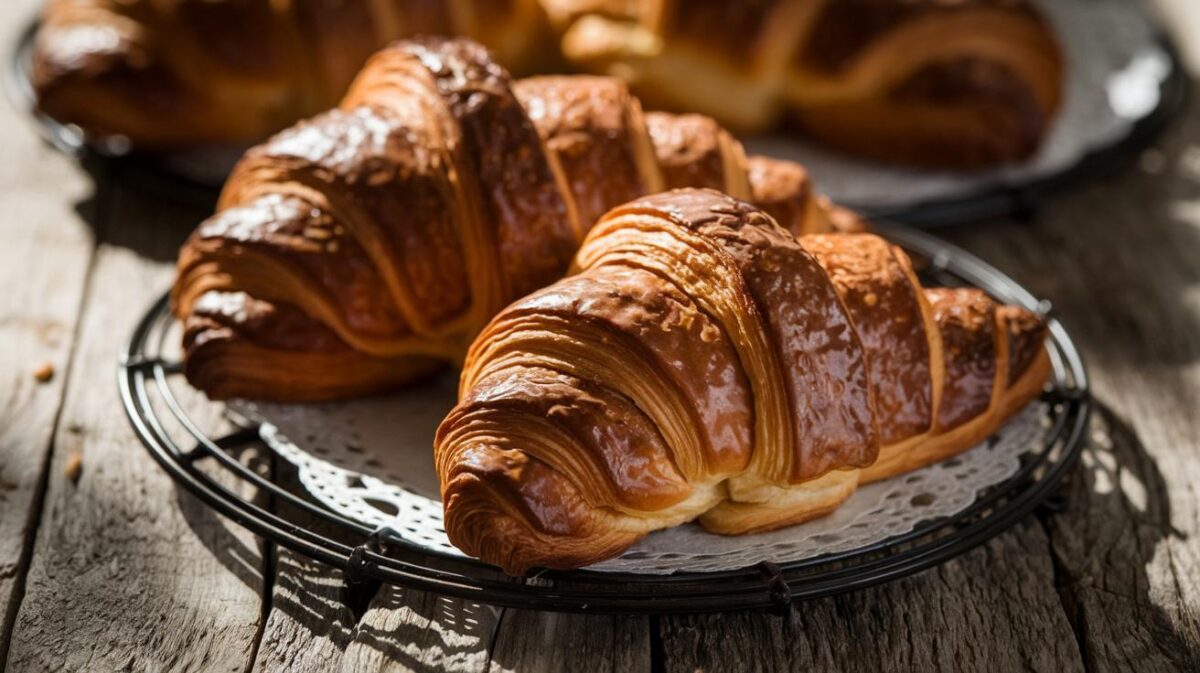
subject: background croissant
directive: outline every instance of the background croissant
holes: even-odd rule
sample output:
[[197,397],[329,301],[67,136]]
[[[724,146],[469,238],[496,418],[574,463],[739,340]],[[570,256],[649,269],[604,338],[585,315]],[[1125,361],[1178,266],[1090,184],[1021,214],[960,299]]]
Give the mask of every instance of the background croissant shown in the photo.
[[174,312],[184,323],[187,379],[214,398],[247,397],[286,400],[317,400],[366,393],[408,382],[447,361],[460,361],[469,343],[490,318],[511,301],[561,278],[588,227],[609,208],[639,196],[681,186],[714,187],[760,204],[797,233],[859,227],[856,217],[811,194],[804,170],[792,163],[745,156],[739,143],[707,117],[644,113],[620,80],[589,76],[533,78],[513,83],[479,44],[464,40],[430,39],[396,44],[373,58],[337,109],[302,123],[250,151],[234,170],[221,197],[218,213],[200,226],[181,251],[173,297]]
[[678,0],[518,0],[500,3],[481,0],[348,2],[337,0],[49,0],[37,38],[33,76],[41,108],[54,117],[98,133],[127,135],[140,148],[216,143],[246,144],[335,104],[370,53],[394,39],[421,34],[462,35],[479,41],[515,72],[551,72],[566,67],[625,77],[652,105],[709,114],[736,130],[762,130],[785,116],[834,146],[868,156],[932,166],[973,167],[1028,157],[1037,147],[1060,102],[1062,62],[1051,30],[1025,0],[790,0],[682,2]]
[[48,0],[36,40],[32,74],[40,107],[53,117],[98,133],[127,135],[137,147],[168,147],[223,143],[241,145],[256,142],[298,120],[334,106],[372,53],[395,39],[420,34],[462,35],[479,41],[500,56],[509,67],[525,68],[553,57],[553,39],[549,37],[543,11],[536,0],[513,0],[499,4],[482,0],[352,0]]
[[759,209],[714,191],[688,189],[643,198],[610,211],[591,231],[577,255],[578,274],[536,292],[499,313],[472,345],[461,380],[459,403],[439,428],[434,454],[443,492],[446,531],[456,547],[517,575],[532,567],[573,568],[615,556],[647,532],[697,519],[711,531],[733,534],[770,529],[825,514],[845,500],[860,482],[878,480],[953,455],[985,438],[1040,391],[1049,373],[1043,320],[1022,308],[998,305],[977,289],[922,289],[905,254],[870,233],[792,236]]
[[786,115],[811,135],[841,149],[879,159],[933,167],[972,168],[1027,158],[1037,149],[1060,104],[1064,68],[1056,38],[1044,19],[1024,0],[782,0],[758,2],[714,2],[591,0],[550,0],[563,31],[562,50],[569,62],[593,71],[622,75],[650,106],[705,111],[737,131],[762,131]]

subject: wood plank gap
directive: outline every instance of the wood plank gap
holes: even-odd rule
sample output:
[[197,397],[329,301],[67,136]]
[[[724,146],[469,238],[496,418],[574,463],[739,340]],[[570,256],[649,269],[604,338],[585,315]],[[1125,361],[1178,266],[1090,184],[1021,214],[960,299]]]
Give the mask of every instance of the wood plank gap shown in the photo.
[[[250,650],[243,673],[252,673],[262,643],[273,606],[273,596],[277,569],[276,562],[275,543],[263,537],[260,546],[262,558],[260,574],[262,579],[260,597],[261,605],[259,622],[251,644]],[[268,475],[268,479],[273,481],[276,474],[278,456],[271,449],[266,449]],[[268,490],[264,505],[268,512],[275,512],[275,496]]]
[[[80,344],[81,331],[83,323],[82,317],[85,310],[94,276],[100,243],[98,232],[93,238],[76,313],[81,318],[76,320],[71,332],[71,343],[67,360],[63,368],[62,392],[55,408],[52,427],[39,469],[38,478],[29,512],[16,572],[12,596],[2,622],[3,630],[0,634],[0,671],[6,670],[12,636],[16,626],[17,617],[25,595],[27,574],[31,565],[37,536],[41,525],[46,493],[48,489],[50,470],[62,420],[63,413]],[[95,209],[98,221],[105,222],[111,206],[111,201],[106,190],[101,190],[97,184]]]
[[[1047,512],[1043,513],[1039,512],[1034,515],[1039,525],[1045,533],[1053,574],[1054,586],[1066,619],[1071,627],[1080,661],[1085,673],[1094,670],[1087,655],[1089,651],[1082,613],[1079,608],[1080,604],[1074,581],[1070,578],[1070,574],[1063,561],[1055,550],[1052,541],[1052,531],[1049,524],[1049,519],[1058,513]],[[1077,477],[1073,474],[1068,478],[1072,479]]]
[[[91,218],[99,244],[87,288],[88,299],[79,317],[80,333],[50,466],[40,524],[8,653],[8,666],[15,670],[214,670],[240,672],[245,665],[261,609],[259,570],[263,561],[252,536],[217,515],[184,490],[179,489],[138,444],[121,409],[114,377],[115,354],[128,337],[128,330],[169,281],[177,248],[202,213],[176,205],[169,196],[145,189],[116,170],[97,192],[112,202],[104,208],[103,220]],[[207,431],[222,432],[225,425],[212,405],[183,389],[175,391],[190,416]],[[85,467],[76,479],[68,473],[68,457],[77,454]],[[248,488],[220,474],[216,478],[249,497]]]
[[493,660],[498,640],[498,635],[505,617],[509,609],[506,607],[499,607],[498,612],[486,650],[486,659],[483,671],[487,672],[492,670]]
[[653,614],[648,618],[649,626],[649,633],[651,673],[666,673],[665,654],[661,629],[661,615]]
[[272,595],[275,582],[275,560],[274,543],[264,538],[260,547],[263,559],[262,570],[262,590],[260,596],[261,606],[259,622],[251,644],[250,650],[243,672],[249,673],[253,670],[266,630],[267,623],[273,608],[273,602]]

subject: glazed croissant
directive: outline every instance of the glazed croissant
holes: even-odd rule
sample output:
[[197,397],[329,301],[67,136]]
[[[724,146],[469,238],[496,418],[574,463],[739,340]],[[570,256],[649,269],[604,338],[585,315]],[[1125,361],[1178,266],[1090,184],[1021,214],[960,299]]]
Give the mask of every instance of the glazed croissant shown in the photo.
[[369,56],[392,40],[419,34],[457,34],[479,41],[500,56],[507,66],[525,71],[552,58],[555,51],[542,10],[537,0],[513,0],[501,3],[474,0],[134,0],[48,0],[37,36],[33,62],[33,80],[41,109],[57,119],[73,123],[97,134],[128,136],[138,148],[204,145],[208,143],[248,144],[336,104]]
[[931,166],[972,167],[1024,158],[1034,152],[1058,106],[1062,85],[1062,62],[1051,30],[1025,0],[703,0],[514,0],[509,2],[400,0],[49,0],[37,38],[32,75],[42,110],[96,133],[128,136],[137,147],[161,148],[214,143],[246,144],[335,104],[369,54],[396,38],[422,34],[462,35],[484,43],[509,68],[519,72],[551,72],[567,66],[628,78],[635,92],[654,105],[708,114],[738,130],[762,130],[787,112],[809,133],[839,148],[874,157]]
[[950,456],[980,442],[1041,391],[1049,371],[1044,321],[1022,308],[999,305],[976,289],[923,289],[905,253],[870,233],[793,236],[752,205],[710,190],[684,189],[639,199],[611,211],[591,230],[576,258],[576,274],[516,302],[492,320],[470,349],[461,380],[459,403],[438,429],[434,458],[442,486],[446,533],[461,550],[518,575],[532,567],[574,568],[615,556],[648,532],[696,519],[711,532],[738,534],[771,529],[830,513],[863,482],[882,479]]
[[1048,25],[1026,0],[765,0],[754,2],[683,2],[679,0],[546,0],[562,31],[562,50],[568,61],[596,72],[620,74],[649,105],[706,112],[738,131],[764,130],[786,113],[811,135],[843,150],[879,159],[934,167],[971,168],[1027,158],[1036,150],[1061,102],[1063,67],[1057,41]]
[[533,78],[513,83],[480,45],[464,40],[430,39],[396,44],[373,58],[337,109],[296,126],[249,152],[234,170],[221,197],[217,214],[201,225],[181,251],[173,294],[174,313],[185,323],[185,370],[188,380],[214,398],[246,397],[281,400],[322,400],[382,390],[418,378],[446,361],[460,361],[474,335],[506,304],[561,277],[589,226],[609,208],[639,196],[681,186],[714,187],[757,202],[797,232],[858,228],[857,218],[812,194],[804,171],[793,163],[745,157],[740,144],[707,117],[646,114],[619,80],[590,76]]

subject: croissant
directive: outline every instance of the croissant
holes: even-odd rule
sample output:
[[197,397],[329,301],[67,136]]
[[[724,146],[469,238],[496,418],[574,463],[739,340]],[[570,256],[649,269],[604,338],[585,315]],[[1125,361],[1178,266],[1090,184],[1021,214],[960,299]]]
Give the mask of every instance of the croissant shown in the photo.
[[191,383],[215,398],[246,397],[285,400],[322,400],[377,391],[414,380],[448,361],[460,361],[474,335],[506,304],[561,277],[589,226],[612,206],[674,186],[714,187],[757,202],[797,232],[860,228],[858,218],[812,193],[804,169],[790,162],[745,157],[740,144],[708,117],[646,113],[618,79],[588,76],[539,77],[514,83],[479,44],[464,40],[429,39],[398,44],[375,55],[338,108],[284,132],[246,154],[227,182],[215,215],[200,225],[181,250],[173,293],[174,313],[184,322],[185,372]]
[[905,254],[873,234],[815,234],[795,238],[762,211],[742,201],[708,190],[685,189],[642,198],[608,212],[591,230],[576,257],[575,274],[518,301],[497,315],[473,343],[464,366],[458,405],[438,428],[435,451],[449,539],[459,548],[515,575],[533,567],[572,568],[614,557],[646,533],[696,519],[708,530],[728,535],[767,530],[817,517],[835,509],[862,483],[882,479],[956,454],[982,440],[1040,391],[1050,372],[1042,318],[1019,307],[999,305],[977,289],[922,289]]
[[786,114],[812,135],[842,149],[877,158],[940,167],[974,167],[1025,158],[1036,149],[1059,105],[1063,74],[1060,53],[1051,30],[1025,0],[709,0],[689,3],[661,0],[516,0],[511,2],[399,0],[49,0],[35,45],[33,79],[42,110],[98,134],[127,136],[139,147],[164,148],[211,143],[246,144],[335,104],[371,53],[394,39],[421,34],[463,35],[494,50],[502,64],[519,72],[550,72],[565,60],[570,67],[628,78],[638,94],[655,106],[705,113],[740,131],[765,129]]
[[214,143],[246,145],[334,105],[371,54],[394,39],[420,34],[455,34],[478,40],[499,55],[508,66],[525,70],[553,59],[554,50],[542,9],[536,0],[513,0],[501,3],[472,0],[433,2],[426,0],[49,0],[35,42],[32,77],[40,108],[56,119],[71,122],[97,134],[127,136],[140,148],[166,148]]
[[1060,104],[1064,68],[1057,42],[1049,26],[1026,0],[793,0],[684,3],[677,0],[548,0],[552,15],[563,28],[562,49],[567,60],[595,72],[621,73],[650,106],[701,111],[740,131],[761,131],[787,113],[809,134],[837,148],[883,160],[935,167],[972,168],[1027,158],[1035,152]]

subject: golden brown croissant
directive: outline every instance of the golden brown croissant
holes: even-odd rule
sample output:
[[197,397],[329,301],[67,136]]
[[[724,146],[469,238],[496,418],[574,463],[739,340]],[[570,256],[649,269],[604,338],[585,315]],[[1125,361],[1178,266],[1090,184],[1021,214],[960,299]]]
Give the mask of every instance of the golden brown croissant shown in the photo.
[[626,77],[650,104],[708,114],[741,131],[771,126],[786,110],[809,132],[835,146],[868,156],[932,166],[972,167],[1027,157],[1037,146],[1059,104],[1063,68],[1053,34],[1025,0],[721,0],[515,0],[511,2],[399,0],[49,0],[35,50],[34,80],[42,110],[96,133],[126,135],[140,148],[253,141],[335,104],[369,54],[396,38],[420,34],[450,34],[474,38],[493,50],[502,64],[519,72],[550,72],[566,57],[574,67]]
[[129,137],[139,148],[170,147],[218,143],[243,144],[256,141],[303,118],[333,106],[371,54],[394,39],[421,34],[454,34],[478,40],[496,53],[510,67],[524,70],[553,58],[554,48],[538,1],[515,0],[499,3],[480,0],[352,0],[49,0],[36,41],[32,74],[41,109],[55,118],[103,135],[117,134]]
[[1026,0],[761,0],[750,2],[684,2],[680,0],[545,0],[550,14],[563,32],[562,49],[568,61],[591,70],[624,76],[648,105],[705,112],[737,130],[764,130],[787,112],[812,135],[836,147],[880,159],[930,166],[968,168],[1026,158],[1035,151],[1059,105],[1064,74],[1057,43],[1049,27]]
[[462,550],[517,575],[532,567],[573,568],[615,556],[648,532],[696,519],[710,531],[733,534],[771,529],[826,514],[845,500],[860,482],[882,479],[950,456],[981,441],[1040,391],[1049,373],[1044,321],[1019,307],[1000,305],[975,289],[922,289],[905,254],[872,234],[791,235],[754,206],[713,191],[685,189],[647,197],[613,209],[594,226],[576,257],[578,273],[512,304],[492,321],[471,347],[460,384],[460,401],[438,430],[435,452],[449,538]]
[[215,398],[250,397],[283,400],[318,400],[376,391],[417,378],[444,361],[460,361],[473,336],[506,304],[561,277],[589,226],[609,208],[639,196],[681,186],[715,187],[759,203],[798,233],[858,227],[857,218],[812,194],[803,170],[791,163],[745,156],[739,143],[707,117],[645,114],[620,80],[590,76],[532,78],[514,84],[481,46],[466,40],[431,39],[397,44],[374,57],[337,109],[294,127],[249,152],[233,171],[220,200],[218,213],[200,226],[181,251],[173,297],[175,314],[185,322],[186,374],[193,384]]

